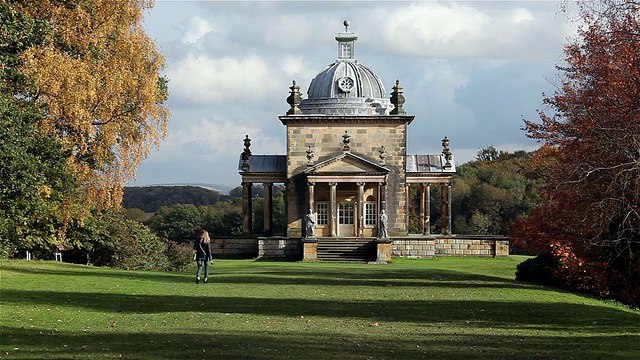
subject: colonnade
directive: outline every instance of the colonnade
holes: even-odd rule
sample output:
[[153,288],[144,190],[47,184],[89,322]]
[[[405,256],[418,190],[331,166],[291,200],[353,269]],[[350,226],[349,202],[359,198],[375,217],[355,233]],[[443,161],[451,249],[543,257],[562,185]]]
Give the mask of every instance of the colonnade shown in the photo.
[[[430,230],[431,224],[431,199],[430,192],[432,183],[426,182],[420,182],[420,222],[422,229],[422,235],[427,236],[432,235]],[[440,183],[442,195],[441,212],[441,234],[451,235],[452,224],[451,203],[452,188],[451,181]],[[243,195],[242,202],[243,221],[242,226],[242,233],[247,234],[252,234],[253,196],[253,182],[242,182]],[[263,208],[264,220],[264,235],[273,235],[273,182],[264,182],[264,204]],[[333,181],[328,181],[329,189],[329,233],[331,237],[336,237],[338,233],[337,189],[339,182]],[[357,184],[357,201],[356,236],[360,237],[364,236],[365,211],[364,206],[364,195],[366,182],[360,181]],[[378,182],[378,205],[377,217],[381,210],[386,210],[386,182]],[[315,191],[316,181],[307,181],[308,203],[308,209],[315,209]],[[407,200],[410,194],[409,187],[411,183],[407,182],[406,187]],[[407,201],[407,225],[408,225],[409,210]]]
[[[420,218],[420,222],[422,229],[422,235],[427,236],[431,235],[431,197],[430,193],[432,183],[425,182],[427,183],[420,183],[420,210],[419,214]],[[451,182],[440,183],[442,196],[441,209],[441,234],[450,235],[451,233],[452,226],[451,222],[452,216],[451,202],[452,186]],[[411,183],[407,183],[406,186],[408,199],[410,194],[409,187]],[[409,210],[407,205],[407,225],[409,222],[408,220]]]

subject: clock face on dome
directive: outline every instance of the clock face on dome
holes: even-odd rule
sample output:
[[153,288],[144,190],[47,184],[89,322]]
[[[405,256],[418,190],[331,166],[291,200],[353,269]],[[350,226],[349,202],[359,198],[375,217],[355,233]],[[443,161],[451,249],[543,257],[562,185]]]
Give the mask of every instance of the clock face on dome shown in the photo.
[[353,89],[354,85],[354,80],[350,77],[346,76],[348,77],[343,77],[339,79],[338,80],[338,88],[344,92],[349,92]]

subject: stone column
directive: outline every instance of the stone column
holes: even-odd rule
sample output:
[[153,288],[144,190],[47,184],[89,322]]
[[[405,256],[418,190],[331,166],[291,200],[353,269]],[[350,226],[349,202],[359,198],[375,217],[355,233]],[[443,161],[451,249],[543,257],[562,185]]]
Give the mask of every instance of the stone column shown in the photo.
[[284,184],[284,196],[283,194],[284,200],[284,214],[285,224],[284,235],[286,236],[288,235],[289,209],[288,199],[289,197],[288,193],[289,191],[289,180],[287,180]]
[[452,184],[450,181],[447,185],[447,234],[451,234],[452,232]]
[[358,237],[364,237],[364,190],[365,182],[357,182],[358,190],[358,203],[357,207],[358,215],[356,226],[357,226],[356,233]]
[[441,189],[442,193],[441,216],[441,233],[445,235],[451,234],[451,183],[445,183],[447,184],[442,184]]
[[420,222],[422,229],[422,233],[424,236],[425,232],[425,227],[424,229],[425,221],[425,206],[426,202],[425,197],[425,184],[421,182],[420,187],[420,205],[419,214]]
[[315,194],[314,195],[315,183],[313,182],[307,182],[308,188],[308,209],[310,209],[314,211],[315,214],[314,202]]
[[409,234],[410,214],[410,183],[405,182],[405,220],[406,234]]
[[252,234],[252,188],[253,184],[248,182],[242,182],[243,192],[243,208],[242,206],[243,213],[243,217],[242,232],[245,234]]
[[264,229],[263,233],[267,236],[273,235],[273,198],[272,200],[273,183],[264,183],[264,204],[263,208],[264,218]]
[[330,210],[329,219],[330,231],[331,237],[337,237],[337,184],[336,182],[329,182],[330,190],[330,201],[329,212]]
[[423,235],[427,236],[431,234],[430,231],[430,209],[431,203],[430,194],[431,184],[427,183],[422,185],[425,187],[424,192],[424,206],[425,212],[424,210],[425,215],[423,221]]

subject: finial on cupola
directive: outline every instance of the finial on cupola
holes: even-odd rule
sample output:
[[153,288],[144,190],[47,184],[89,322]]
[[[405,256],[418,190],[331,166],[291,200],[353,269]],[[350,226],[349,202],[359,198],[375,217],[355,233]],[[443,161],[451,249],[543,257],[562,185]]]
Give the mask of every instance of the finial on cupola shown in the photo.
[[450,150],[449,145],[450,141],[446,135],[442,140],[442,145],[443,149],[442,153],[444,157],[445,161],[444,168],[446,170],[450,170],[452,167],[451,161],[452,159],[452,153]]
[[402,88],[399,83],[399,80],[396,80],[395,86],[393,87],[393,91],[390,98],[391,103],[394,105],[394,109],[391,110],[390,114],[395,115],[402,115],[407,113],[401,108],[405,102],[405,97],[401,94],[403,93]]
[[350,24],[349,20],[344,20],[343,24],[345,28],[344,32],[339,32],[335,38],[338,43],[338,60],[350,60],[355,59],[355,42],[358,38],[353,32],[349,32],[349,28]]
[[302,97],[300,94],[300,87],[297,85],[295,80],[292,80],[292,86],[288,88],[290,89],[290,94],[286,101],[290,105],[290,109],[286,113],[287,115],[294,114],[302,114],[302,112],[298,107],[302,102]]
[[241,167],[243,171],[247,171],[250,169],[249,160],[250,156],[252,155],[250,149],[251,144],[251,140],[247,134],[245,138],[243,141],[244,145],[244,149],[242,153],[241,154],[241,158],[243,162]]

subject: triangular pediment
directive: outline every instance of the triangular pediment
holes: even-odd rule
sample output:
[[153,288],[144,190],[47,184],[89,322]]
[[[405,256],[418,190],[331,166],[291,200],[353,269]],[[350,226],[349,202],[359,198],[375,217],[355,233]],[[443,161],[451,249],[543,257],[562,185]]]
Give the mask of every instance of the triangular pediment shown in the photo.
[[329,173],[333,174],[340,173],[373,173],[377,174],[390,172],[389,170],[372,161],[350,153],[344,153],[323,161],[305,170],[305,173],[311,173],[318,174]]

